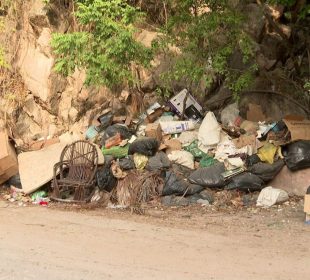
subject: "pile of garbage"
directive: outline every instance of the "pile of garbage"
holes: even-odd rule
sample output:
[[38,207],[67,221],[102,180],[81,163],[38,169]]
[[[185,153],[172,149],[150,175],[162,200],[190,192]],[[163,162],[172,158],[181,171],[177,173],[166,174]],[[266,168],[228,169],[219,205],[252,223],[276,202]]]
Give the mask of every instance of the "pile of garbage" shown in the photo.
[[[257,206],[267,207],[289,200],[289,195],[294,192],[276,182],[277,177],[295,173],[301,170],[307,170],[306,182],[309,186],[310,170],[310,121],[298,116],[289,116],[282,120],[273,121],[266,119],[259,105],[250,104],[246,119],[241,118],[237,103],[225,107],[218,118],[211,111],[204,113],[202,108],[187,90],[183,90],[166,104],[155,103],[136,119],[124,116],[115,116],[109,109],[96,116],[95,120],[85,133],[85,137],[88,141],[97,145],[100,159],[95,178],[94,192],[91,201],[101,201],[107,192],[111,204],[126,207],[138,205],[160,199],[164,205],[187,205],[192,203],[213,204],[215,193],[224,191],[237,191],[245,194],[259,191]],[[57,161],[65,145],[75,140],[74,136],[65,134],[56,141],[52,139],[49,145],[31,152],[21,153],[18,157],[21,186],[27,194],[35,191],[51,181],[53,174],[53,166]],[[37,168],[29,163],[35,161]],[[35,167],[36,173],[32,174]],[[39,181],[36,176],[41,177]]]

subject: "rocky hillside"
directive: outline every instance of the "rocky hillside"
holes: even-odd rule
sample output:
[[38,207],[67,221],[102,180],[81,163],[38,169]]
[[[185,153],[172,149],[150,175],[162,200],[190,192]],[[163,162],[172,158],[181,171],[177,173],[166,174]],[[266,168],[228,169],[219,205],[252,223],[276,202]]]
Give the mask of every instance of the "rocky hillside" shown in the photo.
[[[17,0],[0,7],[2,26],[0,44],[6,51],[6,59],[9,63],[8,67],[1,67],[0,75],[0,110],[1,126],[9,127],[13,137],[21,145],[42,137],[56,135],[68,130],[83,134],[95,115],[109,106],[126,113],[126,107],[116,95],[123,91],[113,92],[104,87],[84,87],[85,73],[77,70],[71,77],[65,78],[53,72],[54,58],[50,45],[52,32],[69,32],[76,28],[76,23],[72,15],[73,7],[70,0],[52,1],[48,6],[42,0]],[[288,113],[306,116],[309,112],[309,93],[302,86],[310,71],[310,30],[309,18],[292,27],[284,19],[285,8],[280,6],[265,10],[255,1],[246,1],[238,6],[248,17],[245,29],[254,39],[256,46],[256,62],[258,66],[255,81],[241,97],[240,106],[244,110],[249,102],[262,104],[267,116],[277,119]],[[163,56],[157,56],[153,62],[152,70],[138,69],[138,74],[142,81],[136,95],[143,95],[146,107],[156,97],[155,90],[164,86],[160,79],[160,73],[169,67],[170,60]],[[143,1],[132,1],[147,12],[153,22],[144,26],[137,39],[149,46],[157,35],[156,28],[164,19],[163,10],[150,0],[150,5],[141,4]],[[219,110],[231,100],[231,93],[223,84],[219,83],[209,89],[201,88],[202,95],[196,96],[206,109]],[[230,60],[231,66],[238,69],[246,68],[239,53],[235,51]],[[173,90],[183,89],[187,84],[177,84]]]

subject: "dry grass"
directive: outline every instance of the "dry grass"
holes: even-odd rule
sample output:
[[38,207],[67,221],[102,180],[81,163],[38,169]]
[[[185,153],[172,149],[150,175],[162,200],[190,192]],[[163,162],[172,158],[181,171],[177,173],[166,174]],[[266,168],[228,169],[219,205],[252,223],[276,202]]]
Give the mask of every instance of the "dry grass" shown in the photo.
[[160,195],[161,189],[163,184],[163,180],[159,176],[158,172],[152,172],[132,170],[128,174],[124,179],[118,181],[118,184],[115,191],[115,197],[118,204],[124,207],[128,207],[141,208],[141,204],[148,202],[156,198]]

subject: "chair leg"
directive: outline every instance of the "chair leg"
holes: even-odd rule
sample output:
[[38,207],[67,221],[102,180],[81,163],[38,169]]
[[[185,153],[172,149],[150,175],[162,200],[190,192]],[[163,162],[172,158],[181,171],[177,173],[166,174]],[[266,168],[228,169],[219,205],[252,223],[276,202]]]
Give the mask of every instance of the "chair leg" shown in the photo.
[[54,181],[53,179],[52,185],[53,191],[53,196],[57,198],[60,198],[60,192],[58,184],[55,179]]
[[74,198],[74,200],[81,201],[83,201],[85,198],[85,190],[83,186],[79,186],[79,187],[75,189]]

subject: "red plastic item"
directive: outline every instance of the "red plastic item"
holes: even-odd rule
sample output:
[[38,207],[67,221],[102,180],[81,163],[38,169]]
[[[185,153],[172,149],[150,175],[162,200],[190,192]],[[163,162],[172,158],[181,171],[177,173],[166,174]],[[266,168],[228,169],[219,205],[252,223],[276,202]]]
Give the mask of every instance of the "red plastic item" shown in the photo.
[[122,139],[120,133],[117,133],[116,135],[106,140],[105,144],[105,148],[108,149],[114,146],[119,145],[122,141]]
[[43,206],[47,206],[48,204],[48,202],[46,201],[41,201],[40,200],[39,205]]

